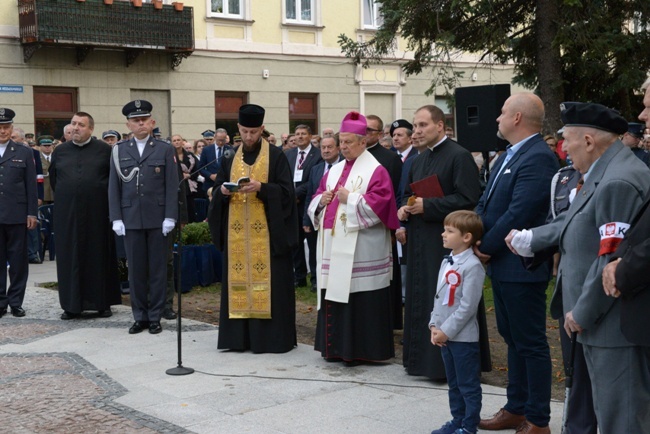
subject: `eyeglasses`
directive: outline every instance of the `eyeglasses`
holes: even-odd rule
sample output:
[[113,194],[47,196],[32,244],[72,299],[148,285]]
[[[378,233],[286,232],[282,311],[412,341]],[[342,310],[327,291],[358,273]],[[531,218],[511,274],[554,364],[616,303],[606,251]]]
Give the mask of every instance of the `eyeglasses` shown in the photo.
[[377,133],[381,131],[382,130],[370,128],[368,127],[366,130],[367,133]]

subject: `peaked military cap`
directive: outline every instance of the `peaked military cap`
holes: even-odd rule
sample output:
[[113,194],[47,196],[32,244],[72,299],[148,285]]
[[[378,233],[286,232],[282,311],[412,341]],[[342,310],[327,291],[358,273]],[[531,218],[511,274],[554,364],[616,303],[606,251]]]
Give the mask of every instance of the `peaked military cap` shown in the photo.
[[207,130],[202,133],[201,133],[204,138],[214,138],[216,133],[212,130]]
[[49,135],[38,136],[38,141],[39,145],[49,145],[53,144],[54,139],[53,136]]
[[642,139],[645,127],[645,124],[630,122],[629,124],[628,122],[628,130],[627,132],[631,135],[639,139]]
[[12,110],[8,108],[0,108],[0,124],[6,124],[13,123],[13,120],[15,116],[15,112]]
[[113,136],[117,138],[118,140],[121,138],[121,134],[115,130],[108,130],[102,133],[102,139]]
[[148,101],[144,100],[135,100],[128,103],[123,107],[122,112],[126,117],[128,119],[140,117],[147,117],[151,116],[151,112],[153,108],[152,104]]

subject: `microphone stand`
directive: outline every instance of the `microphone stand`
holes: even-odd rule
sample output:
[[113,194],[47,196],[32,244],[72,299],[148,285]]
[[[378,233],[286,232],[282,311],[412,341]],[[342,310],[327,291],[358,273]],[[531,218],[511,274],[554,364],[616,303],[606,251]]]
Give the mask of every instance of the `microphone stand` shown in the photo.
[[[180,203],[179,201],[178,208],[179,221],[177,237],[176,250],[173,254],[175,257],[173,263],[173,272],[175,283],[175,288],[177,292],[177,366],[166,370],[166,374],[176,376],[192,374],[196,371],[192,368],[183,366],[182,361],[182,333],[181,329],[182,309],[182,287],[181,283],[182,255],[182,241],[180,217]],[[181,191],[181,186],[184,181],[200,171],[204,167],[208,166],[218,161],[219,157],[216,158],[192,172],[188,178],[183,177],[178,186],[179,191]],[[225,156],[227,151],[233,152],[229,150],[224,150],[222,156]],[[187,194],[185,198],[187,201]]]
[[[177,294],[177,366],[166,370],[166,374],[176,376],[191,374],[195,372],[193,368],[183,366],[182,361],[182,332],[181,328],[182,322],[182,289],[181,280],[182,258],[182,232],[180,219],[181,213],[179,201],[178,206],[178,213],[179,219],[176,244],[176,248],[173,252],[174,259],[172,264],[173,270],[174,284]],[[182,191],[181,187],[183,182],[187,179],[183,175],[183,179],[179,182],[178,187],[179,192]],[[190,174],[191,176],[200,170],[200,169]],[[187,200],[187,194],[184,199]]]

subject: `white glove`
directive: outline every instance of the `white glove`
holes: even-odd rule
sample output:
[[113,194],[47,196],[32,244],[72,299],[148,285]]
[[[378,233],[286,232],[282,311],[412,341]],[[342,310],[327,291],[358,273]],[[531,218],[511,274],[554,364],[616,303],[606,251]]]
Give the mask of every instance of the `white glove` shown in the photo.
[[124,224],[122,220],[115,220],[112,225],[112,229],[118,237],[119,236],[125,236],[125,228]]
[[205,182],[205,178],[201,175],[198,175],[197,180],[198,182],[203,183]]
[[516,250],[519,255],[523,257],[533,257],[534,255],[531,249],[532,235],[532,231],[524,229],[521,231],[516,231],[511,243],[512,247]]
[[175,225],[175,221],[172,219],[165,218],[162,225],[162,232],[164,236],[166,236],[174,229]]

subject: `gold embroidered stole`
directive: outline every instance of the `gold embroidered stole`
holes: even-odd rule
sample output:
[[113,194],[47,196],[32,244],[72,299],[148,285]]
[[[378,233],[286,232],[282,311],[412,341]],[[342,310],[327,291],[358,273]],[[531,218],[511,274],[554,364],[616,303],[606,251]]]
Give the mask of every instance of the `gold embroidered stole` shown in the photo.
[[[229,319],[243,319],[248,318],[271,319],[271,284],[270,239],[267,221],[263,202],[254,194],[235,193],[230,197],[228,227],[228,284]],[[242,145],[237,149],[231,169],[230,182],[236,182],[241,177],[246,176],[263,183],[268,182],[269,162],[269,144],[263,138],[259,155],[252,166],[247,165],[243,158]]]

